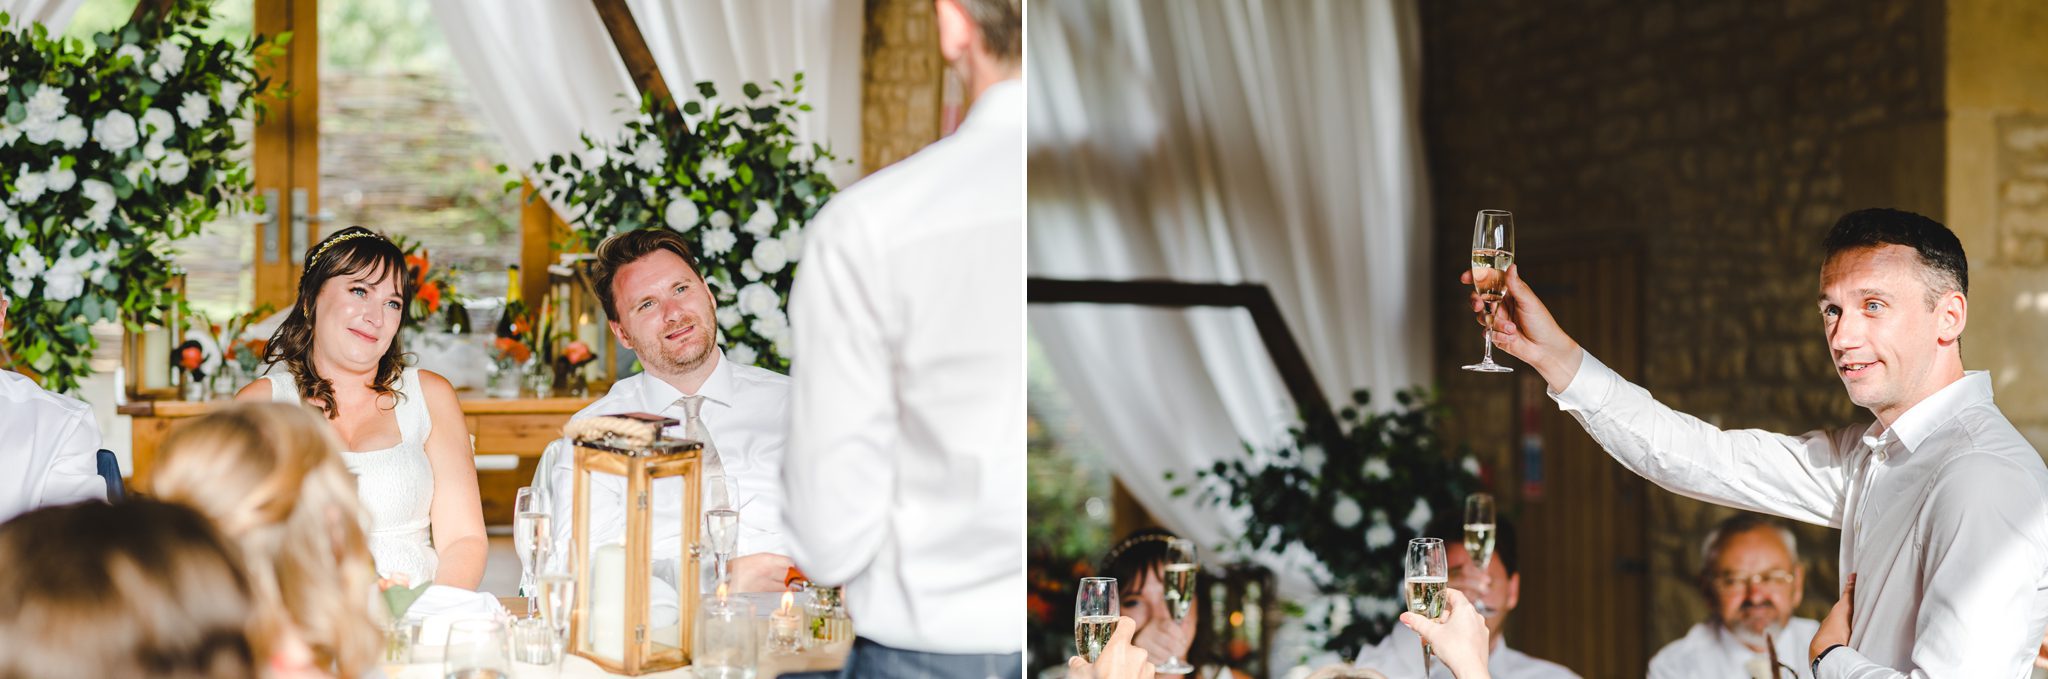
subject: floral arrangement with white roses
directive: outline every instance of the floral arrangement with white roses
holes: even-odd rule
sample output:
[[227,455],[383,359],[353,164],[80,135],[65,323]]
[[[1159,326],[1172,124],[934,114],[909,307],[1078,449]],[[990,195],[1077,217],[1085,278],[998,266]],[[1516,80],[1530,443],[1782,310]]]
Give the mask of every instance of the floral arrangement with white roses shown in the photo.
[[[1297,544],[1315,556],[1322,566],[1310,575],[1324,596],[1297,609],[1322,648],[1350,658],[1391,631],[1405,605],[1401,598],[1407,541],[1424,535],[1439,507],[1461,512],[1463,497],[1480,489],[1478,462],[1465,449],[1448,456],[1437,433],[1443,409],[1424,388],[1397,393],[1395,411],[1368,411],[1369,393],[1360,389],[1335,422],[1290,428],[1290,444],[1264,454],[1247,442],[1245,459],[1220,462],[1197,472],[1202,498],[1213,504],[1226,504],[1246,515],[1246,530],[1234,547],[1278,554]],[[1179,486],[1176,497],[1191,490]]]
[[744,102],[732,106],[720,101],[712,83],[697,83],[698,99],[670,108],[643,97],[639,116],[613,138],[582,137],[586,150],[574,155],[557,155],[534,165],[532,174],[543,192],[570,213],[567,220],[581,247],[592,248],[612,234],[643,228],[669,228],[693,243],[699,271],[707,278],[718,302],[717,320],[729,360],[787,372],[790,360],[789,320],[785,309],[802,243],[803,227],[837,190],[822,169],[835,158],[824,145],[800,142],[792,128],[798,113],[812,110],[795,97],[803,90],[803,76],[798,72],[787,87],[779,80],[764,88],[750,82],[743,86]]
[[258,100],[270,83],[257,75],[255,59],[280,56],[287,35],[272,43],[259,36],[238,43],[206,39],[202,34],[210,19],[207,3],[175,3],[164,17],[148,17],[85,41],[50,36],[43,26],[0,15],[0,190],[0,257],[5,257],[0,285],[13,301],[2,346],[11,349],[12,364],[41,376],[45,388],[70,392],[91,372],[87,361],[97,344],[87,328],[95,321],[118,320],[135,329],[184,312],[183,300],[172,288],[171,244],[224,213],[251,208],[251,169],[230,157],[249,135],[237,131],[263,109]]

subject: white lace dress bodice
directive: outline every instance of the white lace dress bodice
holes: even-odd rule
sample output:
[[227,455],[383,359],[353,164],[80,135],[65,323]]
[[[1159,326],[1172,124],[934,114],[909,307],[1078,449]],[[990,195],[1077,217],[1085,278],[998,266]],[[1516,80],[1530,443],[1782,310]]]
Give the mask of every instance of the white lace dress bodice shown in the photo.
[[[399,385],[401,396],[396,411],[402,440],[395,446],[384,450],[340,453],[345,465],[357,478],[358,497],[369,514],[369,545],[380,577],[403,575],[415,586],[433,579],[438,566],[438,555],[432,546],[430,512],[433,490],[433,473],[424,447],[431,430],[431,421],[415,368],[404,368]],[[273,401],[295,403],[301,402],[292,374],[280,368],[264,378],[271,381]]]

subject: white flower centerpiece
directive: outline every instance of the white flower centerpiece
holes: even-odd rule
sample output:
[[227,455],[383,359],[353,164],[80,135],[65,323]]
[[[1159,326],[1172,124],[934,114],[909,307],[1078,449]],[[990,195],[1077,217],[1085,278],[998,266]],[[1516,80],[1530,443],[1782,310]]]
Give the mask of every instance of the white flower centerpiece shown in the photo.
[[152,16],[85,41],[50,36],[43,26],[0,14],[0,254],[7,268],[0,272],[0,293],[12,297],[4,346],[14,366],[40,375],[46,388],[71,392],[91,371],[88,360],[97,344],[87,328],[95,321],[119,320],[134,328],[186,313],[171,285],[171,243],[193,234],[222,213],[251,208],[249,167],[230,158],[245,142],[235,134],[233,122],[261,112],[259,97],[270,83],[256,74],[255,58],[280,56],[286,36],[273,43],[260,36],[239,43],[211,40],[202,35],[210,19],[207,3],[178,3],[162,18]]
[[[643,98],[640,116],[612,138],[582,137],[586,149],[575,155],[557,155],[534,165],[533,174],[544,193],[569,212],[572,233],[588,249],[615,233],[644,228],[671,228],[693,243],[701,272],[707,277],[718,301],[717,322],[728,359],[787,372],[792,356],[786,306],[802,244],[803,227],[837,190],[823,170],[835,158],[824,145],[800,142],[793,129],[797,114],[812,109],[794,97],[804,89],[801,72],[786,86],[778,80],[766,89],[751,83],[743,85],[744,103],[722,104],[712,83],[697,83],[698,100],[683,102],[674,110]],[[507,191],[518,188],[517,180],[507,183]]]
[[[1359,390],[1333,426],[1298,426],[1290,429],[1290,444],[1265,453],[1246,443],[1247,459],[1222,462],[1196,472],[1202,498],[1213,504],[1225,504],[1245,514],[1246,532],[1232,548],[1279,554],[1298,543],[1321,562],[1310,574],[1323,596],[1296,607],[1319,647],[1351,659],[1364,646],[1390,632],[1404,608],[1399,599],[1407,540],[1423,535],[1434,517],[1432,508],[1461,507],[1464,496],[1480,489],[1477,461],[1464,449],[1448,456],[1437,434],[1442,410],[1422,388],[1396,394],[1396,411],[1369,412],[1369,394]],[[1176,496],[1192,489],[1179,487]]]

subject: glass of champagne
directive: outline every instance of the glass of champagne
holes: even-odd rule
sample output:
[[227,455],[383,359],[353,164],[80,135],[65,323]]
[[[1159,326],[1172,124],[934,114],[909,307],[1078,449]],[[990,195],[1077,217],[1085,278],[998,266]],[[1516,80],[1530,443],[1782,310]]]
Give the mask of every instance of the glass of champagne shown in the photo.
[[706,497],[705,530],[716,563],[715,582],[724,584],[729,576],[729,562],[736,552],[739,523],[739,513],[732,503],[722,477],[709,478],[704,486]]
[[538,608],[535,579],[546,558],[547,542],[550,531],[550,517],[542,502],[542,495],[531,487],[521,487],[515,498],[514,547],[521,564],[520,593],[528,599],[528,615],[533,615]]
[[[1170,617],[1176,623],[1184,622],[1192,606],[1197,576],[1197,547],[1192,540],[1176,538],[1167,542],[1167,560],[1162,570],[1165,603]],[[1193,667],[1176,655],[1154,668],[1161,674],[1187,674],[1193,671]]]
[[1091,664],[1096,662],[1113,632],[1120,613],[1120,605],[1117,579],[1100,577],[1081,578],[1076,600],[1075,625],[1076,653]]
[[510,655],[504,626],[496,620],[461,620],[451,624],[444,659],[444,679],[508,679],[510,675]]
[[1484,334],[1485,354],[1481,363],[1463,366],[1465,370],[1480,372],[1513,372],[1512,368],[1495,363],[1492,358],[1491,332],[1497,305],[1505,298],[1508,270],[1513,263],[1515,243],[1512,213],[1500,210],[1481,210],[1476,216],[1471,254],[1471,273],[1474,286],[1482,305],[1482,323],[1487,329]]
[[1493,611],[1483,598],[1490,587],[1490,565],[1493,554],[1497,532],[1494,497],[1486,493],[1474,493],[1466,498],[1463,541],[1468,556],[1470,567],[1474,569],[1476,584],[1473,600],[1476,611],[1483,615],[1491,615]]
[[[1445,611],[1447,598],[1448,572],[1447,551],[1443,540],[1435,538],[1418,538],[1410,540],[1404,561],[1408,607],[1411,612],[1435,620],[1440,619]],[[1424,641],[1423,672],[1427,673],[1432,655],[1429,645]]]

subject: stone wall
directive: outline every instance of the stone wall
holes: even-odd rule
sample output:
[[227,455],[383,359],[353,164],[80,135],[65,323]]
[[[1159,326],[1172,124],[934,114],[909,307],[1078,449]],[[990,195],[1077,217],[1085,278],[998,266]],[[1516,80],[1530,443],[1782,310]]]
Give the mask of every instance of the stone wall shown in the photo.
[[930,0],[866,0],[865,33],[863,42],[862,91],[863,95],[861,169],[865,175],[907,156],[938,138],[940,129],[941,97],[944,64],[938,50],[934,6]]
[[[1641,319],[1641,366],[1616,366],[1668,404],[1721,425],[1795,432],[1868,420],[1849,402],[1832,370],[1814,305],[1822,235],[1838,216],[1857,207],[1892,206],[1940,217],[1944,208],[1943,3],[1927,0],[1801,0],[1790,2],[1569,0],[1539,3],[1472,1],[1423,3],[1426,141],[1434,196],[1437,280],[1455,281],[1469,247],[1472,214],[1483,207],[1515,211],[1524,253],[1563,252],[1591,241],[1639,243],[1645,258],[1644,308],[1615,317]],[[1467,289],[1448,283],[1434,288],[1437,377],[1454,412],[1469,414],[1451,428],[1505,471],[1514,469],[1507,456],[1514,393],[1492,377],[1456,369],[1477,356],[1478,330],[1460,309]],[[1647,499],[1652,650],[1679,636],[1706,611],[1689,582],[1701,533],[1728,511],[1652,489]],[[1802,555],[1812,573],[1802,614],[1821,618],[1836,586],[1834,530],[1802,529]],[[1545,262],[1525,256],[1524,275],[1541,288]],[[1569,623],[1568,611],[1543,619]]]

